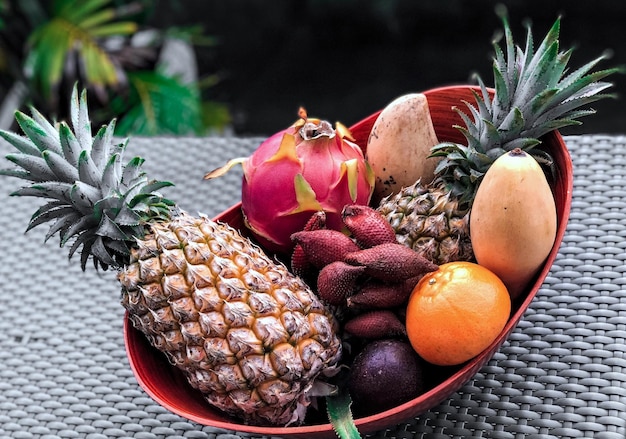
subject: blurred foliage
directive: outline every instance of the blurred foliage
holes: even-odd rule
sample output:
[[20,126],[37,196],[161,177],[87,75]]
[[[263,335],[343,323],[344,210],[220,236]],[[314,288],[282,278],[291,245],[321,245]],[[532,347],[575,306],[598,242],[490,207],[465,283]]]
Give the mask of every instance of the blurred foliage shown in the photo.
[[[216,38],[204,35],[200,27],[158,29],[148,28],[145,23],[156,7],[157,0],[0,0],[0,85],[6,93],[16,81],[25,84],[27,90],[23,106],[32,105],[48,116],[65,120],[71,89],[76,82],[96,96],[90,102],[94,125],[105,123],[114,117],[118,118],[116,135],[137,134],[147,135],[166,134],[201,134],[222,129],[231,120],[225,105],[202,98],[214,83],[214,76],[209,80],[184,78],[176,72],[176,66],[166,66],[160,57],[168,40],[177,39],[192,45],[199,44],[209,46],[216,44]],[[209,115],[202,113],[205,108],[212,109]]]

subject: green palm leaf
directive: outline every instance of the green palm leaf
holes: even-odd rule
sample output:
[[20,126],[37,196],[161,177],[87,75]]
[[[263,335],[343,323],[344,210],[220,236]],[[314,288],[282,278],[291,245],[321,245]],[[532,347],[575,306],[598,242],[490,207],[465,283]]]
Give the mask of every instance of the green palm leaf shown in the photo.
[[125,115],[117,122],[116,134],[123,136],[133,133],[141,135],[170,134],[196,134],[200,132],[202,127],[201,107],[198,90],[188,84],[184,84],[176,78],[170,77],[158,72],[129,72],[128,76],[131,87],[131,96],[128,102],[118,97],[112,103],[117,112]]
[[43,97],[49,98],[62,79],[66,61],[70,52],[75,51],[87,80],[95,86],[109,86],[118,83],[118,76],[114,63],[100,45],[99,38],[115,35],[130,35],[138,29],[136,23],[129,21],[117,21],[120,15],[115,8],[107,6],[112,0],[89,0],[85,1],[69,0],[57,0],[54,6],[52,19],[34,32],[28,42],[31,49],[27,62],[28,69],[33,81],[41,90]]

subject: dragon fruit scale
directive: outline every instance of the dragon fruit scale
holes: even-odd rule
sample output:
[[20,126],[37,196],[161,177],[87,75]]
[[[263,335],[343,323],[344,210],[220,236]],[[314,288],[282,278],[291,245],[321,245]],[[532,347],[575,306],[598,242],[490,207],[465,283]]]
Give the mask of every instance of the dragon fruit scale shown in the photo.
[[300,109],[301,118],[288,128],[268,137],[249,157],[232,159],[225,165],[207,174],[206,179],[218,177],[237,164],[242,164],[244,173],[242,184],[242,213],[247,226],[266,250],[282,254],[291,252],[293,245],[290,235],[303,229],[306,223],[316,211],[326,212],[326,227],[338,230],[344,228],[341,215],[344,206],[350,204],[368,204],[374,188],[374,175],[361,150],[354,142],[349,130],[338,122],[335,129],[328,121],[308,118],[305,111]]

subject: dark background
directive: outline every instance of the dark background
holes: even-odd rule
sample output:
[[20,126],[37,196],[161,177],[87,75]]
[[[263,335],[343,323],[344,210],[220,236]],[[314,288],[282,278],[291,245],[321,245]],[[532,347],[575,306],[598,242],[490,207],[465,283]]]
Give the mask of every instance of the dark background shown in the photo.
[[[218,73],[221,80],[211,91],[213,98],[229,105],[235,133],[241,135],[268,135],[286,127],[296,119],[298,106],[305,105],[310,115],[349,125],[378,110],[399,95],[442,85],[470,82],[472,73],[478,72],[488,85],[492,85],[491,60],[493,52],[491,41],[503,26],[494,11],[498,2],[507,5],[516,43],[524,46],[526,37],[525,22],[531,20],[535,43],[539,43],[557,17],[562,15],[561,50],[576,47],[570,63],[572,70],[609,50],[614,54],[611,59],[600,64],[600,69],[626,63],[626,2],[620,0],[568,1],[546,0],[491,1],[483,0],[438,0],[187,0],[179,2],[163,2],[153,20],[171,25],[202,24],[206,33],[220,39],[218,47],[197,49],[200,74]],[[611,76],[618,99],[604,100],[593,105],[598,114],[583,118],[583,127],[562,130],[564,134],[592,133],[625,133],[626,75]]]

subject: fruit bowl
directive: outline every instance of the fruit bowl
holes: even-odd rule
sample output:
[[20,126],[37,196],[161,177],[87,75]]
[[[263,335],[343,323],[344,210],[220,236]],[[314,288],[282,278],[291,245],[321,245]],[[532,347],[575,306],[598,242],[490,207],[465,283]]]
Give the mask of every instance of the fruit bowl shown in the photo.
[[[355,419],[355,423],[362,434],[374,432],[406,421],[435,407],[470,380],[501,346],[516,326],[538,291],[550,270],[564,236],[571,205],[573,182],[573,170],[570,156],[562,137],[557,131],[543,137],[541,147],[554,158],[556,180],[551,185],[556,201],[558,224],[556,241],[543,267],[524,293],[514,302],[510,318],[503,330],[490,346],[475,358],[459,366],[440,370],[427,385],[427,390],[419,396],[399,406],[368,416]],[[263,427],[243,424],[213,408],[186,381],[181,372],[169,364],[165,356],[152,347],[139,331],[135,330],[127,317],[124,323],[124,335],[129,362],[139,384],[155,401],[170,411],[199,424],[246,433],[291,438],[331,438],[336,437],[331,425],[326,421],[291,427]],[[464,101],[474,102],[472,91],[479,89],[469,86],[447,86],[423,92],[427,97],[436,133],[440,141],[464,142],[463,135],[453,126],[463,123],[453,107],[465,108]],[[350,128],[359,146],[366,148],[370,130],[379,114],[375,112]],[[219,214],[215,219],[225,222],[238,229],[244,230],[240,203]]]

